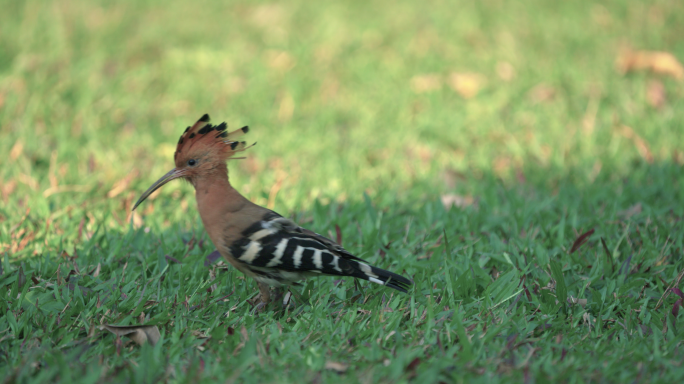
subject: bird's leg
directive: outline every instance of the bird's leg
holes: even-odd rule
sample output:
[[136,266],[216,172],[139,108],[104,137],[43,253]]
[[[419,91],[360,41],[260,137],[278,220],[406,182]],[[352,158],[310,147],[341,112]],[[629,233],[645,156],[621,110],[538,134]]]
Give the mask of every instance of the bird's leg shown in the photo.
[[261,282],[257,282],[259,287],[260,295],[258,304],[254,307],[254,313],[258,312],[262,312],[266,307],[266,306],[270,301],[270,288],[268,285]]

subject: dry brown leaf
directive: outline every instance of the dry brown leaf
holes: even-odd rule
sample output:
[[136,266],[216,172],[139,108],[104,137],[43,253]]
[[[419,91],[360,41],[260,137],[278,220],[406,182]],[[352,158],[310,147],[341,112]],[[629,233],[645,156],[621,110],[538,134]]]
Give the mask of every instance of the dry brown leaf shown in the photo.
[[666,102],[666,95],[665,88],[662,82],[657,80],[653,80],[648,82],[646,93],[646,98],[648,102],[652,107],[656,108],[660,108],[664,106]]
[[515,68],[511,64],[507,62],[499,62],[496,66],[496,72],[500,79],[507,82],[512,80],[515,78],[516,74]]
[[[15,253],[23,250],[28,244],[31,241],[35,238],[35,232],[31,231],[26,232],[25,229],[21,229],[12,243],[10,247],[10,253]],[[24,235],[20,240],[15,240],[23,235]]]
[[476,96],[483,87],[487,79],[483,75],[476,73],[459,73],[453,72],[449,75],[448,82],[450,87],[456,92],[464,98],[469,99]]
[[325,365],[325,369],[332,370],[338,373],[344,373],[348,370],[348,365],[343,363],[332,361],[326,361]]
[[244,325],[242,325],[240,331],[242,337],[240,342],[236,347],[233,353],[233,356],[236,356],[239,352],[245,346],[247,341],[249,340],[249,336],[247,331]]
[[447,209],[451,208],[452,206],[461,207],[461,208],[469,206],[476,204],[475,199],[471,196],[464,196],[453,194],[447,194],[441,196],[441,201],[444,207]]
[[442,80],[440,74],[423,74],[411,77],[410,84],[412,90],[416,93],[426,93],[436,91],[442,88]]
[[265,57],[267,62],[270,67],[277,70],[282,72],[286,72],[295,67],[296,61],[288,52],[284,51],[269,50],[265,52]]
[[135,169],[132,171],[122,179],[117,182],[113,187],[107,194],[107,198],[112,198],[118,195],[125,190],[128,186],[131,180],[138,175],[137,169]]
[[92,274],[92,278],[93,276],[94,278],[99,276],[101,269],[101,263],[98,263],[97,267],[95,269]]
[[97,328],[94,324],[93,320],[91,318],[90,322],[89,329],[87,336],[90,340],[91,339],[94,337],[95,333],[95,331]]
[[194,330],[190,333],[197,338],[202,339],[206,339],[210,337],[209,335],[202,331],[198,330]]
[[447,187],[447,188],[451,189],[455,188],[458,182],[462,181],[467,179],[465,175],[461,172],[457,171],[453,169],[448,168],[441,172],[441,177]]
[[512,165],[512,161],[510,157],[501,155],[503,156],[497,156],[493,161],[492,165],[494,170],[497,175],[504,175],[509,172]]
[[24,146],[23,142],[21,139],[17,140],[13,146],[10,151],[10,156],[9,156],[11,160],[15,160],[20,156],[22,155]]
[[626,210],[620,211],[616,215],[621,216],[625,219],[628,219],[633,216],[642,212],[642,205],[641,203],[637,203]]
[[684,67],[672,53],[661,51],[639,51],[625,50],[618,57],[616,61],[616,65],[619,72],[623,74],[635,71],[650,71],[657,74],[670,76],[678,80],[684,80]]
[[554,99],[556,94],[556,90],[552,87],[546,84],[541,83],[537,85],[528,92],[528,96],[532,102],[536,103],[540,103],[550,101]]
[[32,177],[30,175],[22,173],[18,175],[17,179],[28,186],[33,190],[37,190],[39,186],[38,182]]
[[14,191],[16,189],[17,183],[15,180],[11,180],[1,185],[0,184],[0,188],[2,195],[3,201],[5,201],[6,202],[9,197]]
[[574,298],[571,297],[567,299],[567,302],[572,305],[578,305],[582,307],[583,308],[585,308],[587,304],[587,299],[584,299]]
[[292,118],[295,108],[295,103],[294,99],[291,94],[287,93],[281,96],[279,104],[278,115],[278,120],[283,123],[288,122]]
[[684,163],[684,153],[682,153],[682,151],[675,149],[673,151],[672,157],[672,161],[679,165],[683,165]]
[[647,142],[640,136],[629,126],[622,126],[618,128],[618,133],[624,137],[631,140],[634,144],[641,157],[645,159],[649,163],[653,163],[654,158],[650,149]]
[[263,28],[270,28],[284,23],[286,19],[287,14],[283,5],[277,4],[268,4],[256,6],[250,11],[249,20],[254,24]]
[[144,222],[141,216],[139,215],[137,211],[132,211],[128,210],[128,213],[126,219],[126,224],[130,223],[131,219],[133,220],[133,225],[135,229],[142,227],[142,226]]
[[158,327],[155,325],[143,325],[119,326],[106,324],[99,327],[100,330],[106,329],[115,335],[120,337],[125,336],[131,338],[137,345],[142,345],[146,342],[149,342],[153,347],[160,340],[160,333]]
[[[289,291],[284,295],[283,296],[282,305],[284,306],[288,306],[290,303],[292,297],[292,293]],[[278,323],[279,330],[282,335],[282,326],[279,324]]]
[[326,77],[323,81],[320,90],[320,96],[322,100],[326,101],[330,101],[335,99],[337,95],[340,88],[340,83],[338,79],[333,77]]

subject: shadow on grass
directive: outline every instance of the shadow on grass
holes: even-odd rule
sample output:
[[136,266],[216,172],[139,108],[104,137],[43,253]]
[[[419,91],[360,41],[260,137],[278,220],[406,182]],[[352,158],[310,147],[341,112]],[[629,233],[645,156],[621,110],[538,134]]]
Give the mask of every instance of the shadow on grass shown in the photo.
[[[256,285],[212,255],[213,246],[201,229],[191,234],[172,227],[157,232],[146,228],[98,231],[76,248],[78,257],[43,254],[16,264],[4,257],[0,296],[6,316],[0,321],[3,371],[17,380],[67,378],[76,373],[110,378],[132,378],[145,373],[155,380],[199,375],[223,380],[231,376],[221,368],[220,357],[230,355],[242,378],[261,381],[277,379],[278,373],[257,368],[266,360],[308,377],[319,371],[332,380],[325,361],[342,361],[356,368],[351,378],[372,367],[381,378],[399,365],[404,375],[454,379],[457,371],[474,378],[491,371],[515,380],[531,374],[562,381],[573,377],[635,375],[646,369],[663,378],[678,374],[667,354],[674,354],[681,336],[679,279],[683,270],[681,217],[684,213],[681,166],[669,163],[635,164],[628,174],[616,175],[603,170],[592,180],[580,171],[526,169],[507,182],[489,173],[448,191],[470,205],[446,209],[437,195],[418,201],[399,201],[393,191],[327,205],[315,202],[310,210],[296,213],[293,218],[302,225],[334,239],[339,237],[345,248],[376,265],[411,277],[416,285],[407,296],[366,282],[324,277],[312,279],[297,289],[304,301],[283,311],[254,316],[247,300],[256,294]],[[93,332],[95,324],[134,324],[140,322],[158,324],[163,335],[157,347],[124,347],[109,334]],[[556,369],[549,372],[540,362],[550,358]],[[611,358],[617,346],[632,353]]]

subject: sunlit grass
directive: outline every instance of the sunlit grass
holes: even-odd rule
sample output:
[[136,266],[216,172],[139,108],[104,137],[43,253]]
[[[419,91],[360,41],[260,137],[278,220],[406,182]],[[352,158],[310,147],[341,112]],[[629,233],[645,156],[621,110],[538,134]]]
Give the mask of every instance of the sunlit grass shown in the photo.
[[[0,292],[0,373],[21,380],[125,378],[187,380],[375,381],[418,380],[574,380],[581,381],[674,380],[684,374],[680,366],[681,317],[673,315],[675,293],[657,303],[682,270],[682,188],[684,87],[671,76],[643,71],[621,74],[615,60],[628,49],[667,51],[684,61],[684,15],[677,1],[577,2],[371,2],[182,2],[32,1],[0,1],[0,255],[3,259]],[[407,296],[362,283],[360,292],[351,280],[317,279],[300,289],[309,302],[290,312],[251,316],[248,300],[255,292],[255,285],[230,268],[213,282],[203,259],[213,249],[198,219],[191,185],[170,184],[132,216],[129,208],[143,190],[172,167],[172,154],[181,131],[204,113],[235,127],[250,125],[248,140],[259,142],[243,160],[230,162],[231,181],[248,197],[332,238],[340,226],[344,246],[363,258],[414,278],[417,287]],[[113,336],[98,332],[87,338],[93,323],[136,323],[140,312],[159,325],[165,340],[153,348],[126,347],[117,354]],[[557,279],[552,277],[554,263],[563,271],[568,297],[586,299],[587,305],[556,305]],[[578,236],[592,228],[596,231],[576,253],[568,253]],[[327,360],[350,366],[342,376],[324,368]],[[441,201],[459,201],[463,206],[446,209]],[[214,301],[235,291],[226,301]]]

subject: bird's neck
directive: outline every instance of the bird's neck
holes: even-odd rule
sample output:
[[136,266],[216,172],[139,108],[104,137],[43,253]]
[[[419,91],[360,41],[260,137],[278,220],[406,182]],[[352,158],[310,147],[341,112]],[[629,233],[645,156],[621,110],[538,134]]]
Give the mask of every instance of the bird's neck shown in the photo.
[[198,198],[210,195],[217,190],[224,190],[233,189],[228,178],[228,171],[226,165],[224,164],[213,167],[210,171],[206,171],[201,174],[194,176],[191,180],[191,182],[195,188],[197,197]]
[[230,183],[228,177],[227,165],[223,164],[216,167],[210,172],[197,177],[192,181],[196,191],[196,198],[200,215],[204,225],[212,240],[217,247],[222,240],[223,232],[227,225],[231,225],[231,223],[236,217],[236,213],[253,204],[239,193]]

